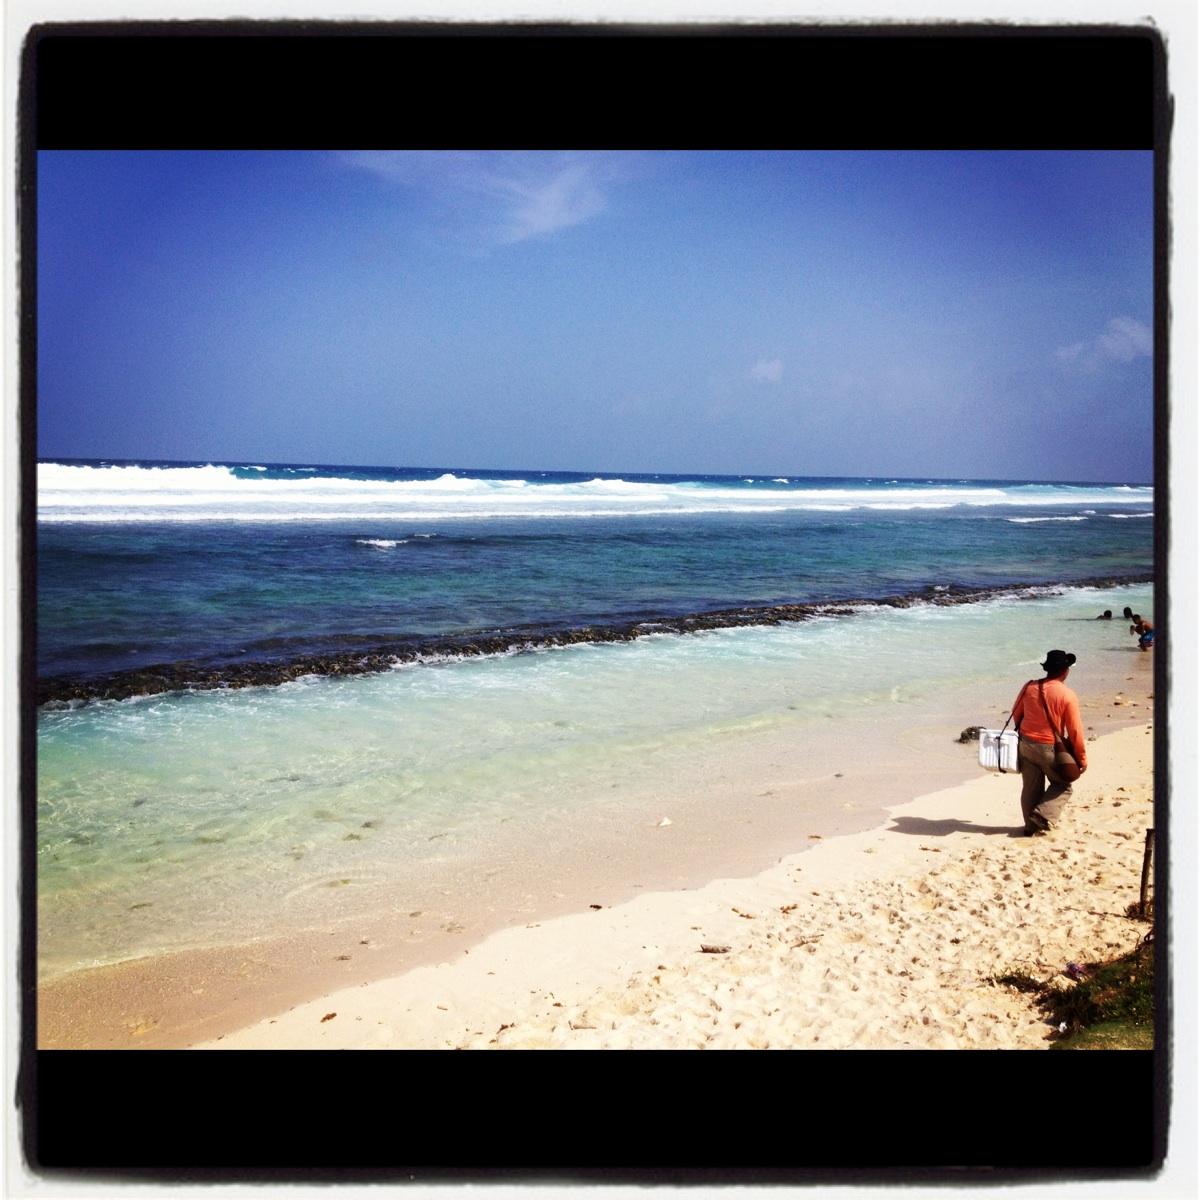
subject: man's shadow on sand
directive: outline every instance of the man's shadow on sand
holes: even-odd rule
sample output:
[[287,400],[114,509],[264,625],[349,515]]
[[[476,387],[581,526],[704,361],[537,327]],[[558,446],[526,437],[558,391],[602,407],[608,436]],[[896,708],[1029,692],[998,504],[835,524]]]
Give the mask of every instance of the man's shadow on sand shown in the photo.
[[917,817],[906,816],[895,818],[886,832],[895,832],[927,837],[945,836],[955,832],[965,832],[994,835],[1007,835],[1011,837],[1025,837],[1023,827],[983,825],[952,818],[939,820],[933,820]]

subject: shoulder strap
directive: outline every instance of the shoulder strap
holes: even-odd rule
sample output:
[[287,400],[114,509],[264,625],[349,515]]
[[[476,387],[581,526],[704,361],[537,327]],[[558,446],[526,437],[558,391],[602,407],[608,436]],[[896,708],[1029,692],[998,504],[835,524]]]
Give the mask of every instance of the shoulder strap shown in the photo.
[[[1009,722],[1013,720],[1013,713],[1024,697],[1025,693],[1034,681],[1030,680],[1024,685],[1020,694],[1003,726],[1001,733],[1007,729]],[[1020,726],[1023,719],[1023,712],[1016,720],[1014,724],[1014,731],[1019,732]]]

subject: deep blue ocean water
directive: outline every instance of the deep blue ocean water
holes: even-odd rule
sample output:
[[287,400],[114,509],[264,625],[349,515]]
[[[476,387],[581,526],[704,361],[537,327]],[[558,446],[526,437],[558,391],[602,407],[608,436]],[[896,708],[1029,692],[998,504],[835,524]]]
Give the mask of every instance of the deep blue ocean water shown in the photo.
[[730,607],[872,598],[936,587],[1058,582],[1152,571],[1152,489],[1132,485],[1020,484],[975,480],[824,479],[703,476],[626,476],[252,464],[44,463],[39,472],[38,661],[42,675],[91,675],[183,659],[215,664],[351,649],[400,637],[490,632],[518,627],[554,629],[680,615]]

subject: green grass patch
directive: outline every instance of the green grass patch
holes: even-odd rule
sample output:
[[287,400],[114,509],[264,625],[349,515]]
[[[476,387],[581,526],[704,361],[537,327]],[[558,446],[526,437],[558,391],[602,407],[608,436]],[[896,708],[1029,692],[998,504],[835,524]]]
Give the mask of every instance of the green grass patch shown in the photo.
[[1082,968],[1083,978],[1072,987],[1049,986],[1022,972],[993,977],[991,981],[1037,996],[1036,1003],[1058,1033],[1052,1049],[1153,1049],[1153,1023],[1154,945],[1148,939],[1124,957],[1107,962],[1085,964]]
[[1053,1050],[1113,1050],[1132,1049],[1151,1050],[1154,1044],[1153,1026],[1124,1021],[1100,1022],[1056,1040],[1048,1047]]

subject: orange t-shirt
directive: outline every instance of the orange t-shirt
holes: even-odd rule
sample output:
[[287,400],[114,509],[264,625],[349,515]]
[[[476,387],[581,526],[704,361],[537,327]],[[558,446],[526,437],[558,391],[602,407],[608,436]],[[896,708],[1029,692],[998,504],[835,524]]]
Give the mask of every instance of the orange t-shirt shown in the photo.
[[1065,734],[1081,768],[1086,766],[1086,743],[1076,694],[1061,680],[1044,681],[1045,701],[1054,722],[1054,728],[1048,723],[1039,693],[1038,681],[1030,682],[1018,697],[1012,708],[1013,721],[1020,721],[1019,734],[1032,741],[1051,745],[1055,742],[1054,729],[1058,731],[1060,739]]

